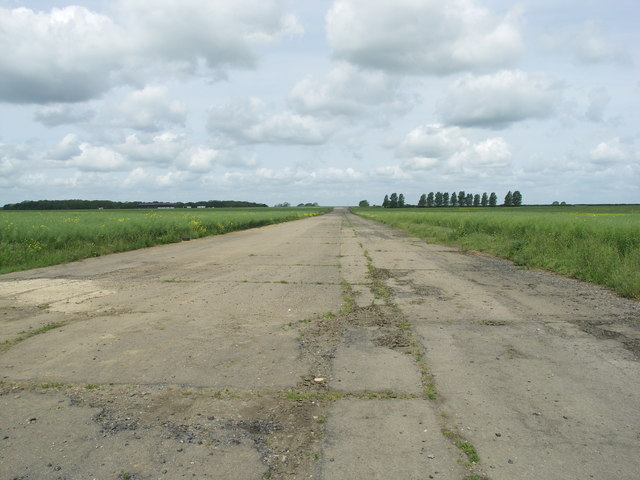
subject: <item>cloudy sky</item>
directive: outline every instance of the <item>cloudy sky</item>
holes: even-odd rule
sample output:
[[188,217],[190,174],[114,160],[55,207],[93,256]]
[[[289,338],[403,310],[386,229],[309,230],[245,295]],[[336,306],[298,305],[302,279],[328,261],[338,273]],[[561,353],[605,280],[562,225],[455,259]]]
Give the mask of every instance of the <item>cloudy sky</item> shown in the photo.
[[501,200],[507,190],[521,190],[525,203],[640,203],[640,2],[634,0],[339,0],[98,0],[81,2],[0,0],[0,205],[26,200],[79,198],[86,199],[188,201],[216,199],[349,205],[364,199],[380,204],[386,193],[402,192],[411,204],[428,191],[497,192]]

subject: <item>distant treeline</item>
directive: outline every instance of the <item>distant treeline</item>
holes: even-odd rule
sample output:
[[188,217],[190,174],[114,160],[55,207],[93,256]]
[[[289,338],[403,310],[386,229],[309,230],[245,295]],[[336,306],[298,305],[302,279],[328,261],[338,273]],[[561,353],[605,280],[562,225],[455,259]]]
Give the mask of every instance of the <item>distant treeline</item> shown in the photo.
[[[446,192],[431,192],[420,196],[417,207],[486,207],[486,206],[493,207],[497,206],[498,198],[494,191],[489,196],[486,192],[481,195],[477,194],[467,193],[464,191],[450,193]],[[403,193],[398,194],[394,192],[390,195],[385,195],[382,205],[385,208],[404,208],[413,206],[406,203]],[[513,192],[509,191],[505,196],[503,206],[522,206],[522,194],[517,190]],[[367,206],[363,205],[364,200],[359,206]]]
[[196,208],[200,207],[215,208],[260,207],[267,207],[267,205],[252,202],[228,200],[216,200],[192,202],[143,202],[139,201],[127,202],[120,202],[105,200],[85,200],[73,199],[71,200],[48,200],[26,201],[14,204],[7,204],[2,207],[5,210],[76,210],[99,209],[127,209],[150,208]]

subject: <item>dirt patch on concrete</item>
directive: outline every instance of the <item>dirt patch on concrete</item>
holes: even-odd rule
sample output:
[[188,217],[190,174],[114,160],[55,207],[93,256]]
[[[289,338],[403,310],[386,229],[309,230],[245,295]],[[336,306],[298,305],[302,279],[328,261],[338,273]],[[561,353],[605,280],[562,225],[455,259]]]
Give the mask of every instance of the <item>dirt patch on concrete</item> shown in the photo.
[[636,360],[640,361],[640,332],[638,328],[639,319],[620,319],[616,321],[599,322],[595,321],[576,320],[574,323],[580,327],[583,331],[601,339],[606,339],[615,340],[619,342],[630,352],[634,354]]
[[[4,478],[47,478],[55,471],[61,472],[57,478],[80,478],[92,474],[104,478],[114,478],[124,472],[132,478],[176,478],[177,474],[204,478],[220,478],[221,473],[226,472],[224,478],[283,478],[309,471],[318,454],[322,425],[315,420],[322,417],[325,407],[320,400],[286,398],[282,393],[242,392],[155,388],[127,386],[98,386],[87,389],[73,386],[57,386],[44,389],[37,385],[23,384],[4,385],[0,395],[4,415],[11,415],[15,422],[4,422],[3,450],[6,454],[27,450],[29,455],[16,455],[11,462],[0,467]],[[78,449],[91,457],[87,465],[80,461]],[[37,429],[38,439],[31,438]],[[120,452],[111,461],[115,451]]]
[[302,350],[303,357],[310,358],[315,363],[311,370],[317,373],[316,377],[328,377],[332,368],[331,363],[334,357],[338,346],[341,342],[347,330],[354,327],[368,327],[372,329],[373,344],[380,346],[407,352],[410,342],[404,319],[400,313],[393,306],[383,305],[370,305],[365,307],[352,306],[349,311],[338,315],[323,316],[300,325],[300,346]]

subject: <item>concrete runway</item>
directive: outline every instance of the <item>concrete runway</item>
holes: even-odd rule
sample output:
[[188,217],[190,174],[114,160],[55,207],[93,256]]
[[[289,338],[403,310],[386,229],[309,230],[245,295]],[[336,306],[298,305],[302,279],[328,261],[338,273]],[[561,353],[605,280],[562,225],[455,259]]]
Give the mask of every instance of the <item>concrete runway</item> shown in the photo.
[[422,241],[338,209],[327,215],[235,233],[0,276],[0,341],[7,342],[0,355],[0,478],[58,479],[173,478],[250,479],[273,478],[368,479],[540,479],[636,479],[640,470],[640,310],[638,302],[621,299],[604,289],[548,273],[519,269],[508,262]]

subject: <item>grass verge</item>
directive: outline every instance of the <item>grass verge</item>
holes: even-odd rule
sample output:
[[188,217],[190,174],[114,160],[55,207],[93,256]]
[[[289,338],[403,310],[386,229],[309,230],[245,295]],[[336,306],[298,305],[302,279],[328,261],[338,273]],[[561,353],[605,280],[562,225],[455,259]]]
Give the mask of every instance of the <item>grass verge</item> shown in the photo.
[[326,213],[332,208],[315,207],[301,208],[192,209],[166,210],[38,211],[0,211],[0,274],[69,262],[102,255],[220,234],[294,220]]

